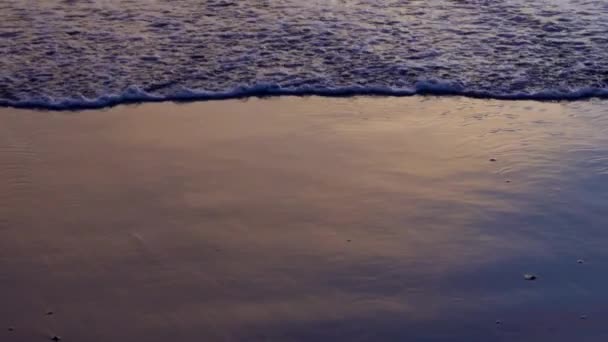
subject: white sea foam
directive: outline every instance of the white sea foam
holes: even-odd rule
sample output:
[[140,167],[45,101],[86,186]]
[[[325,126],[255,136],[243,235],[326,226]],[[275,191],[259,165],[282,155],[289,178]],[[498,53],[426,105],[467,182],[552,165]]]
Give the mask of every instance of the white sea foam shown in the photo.
[[130,87],[118,94],[108,94],[95,98],[90,98],[83,96],[52,98],[48,96],[18,100],[8,100],[0,99],[0,106],[7,106],[11,107],[58,110],[70,110],[95,109],[133,103],[170,101],[179,102],[231,99],[251,97],[284,96],[311,96],[344,97],[361,95],[370,96],[395,96],[428,95],[456,95],[480,98],[489,98],[511,100],[577,100],[591,98],[608,98],[608,89],[588,88],[567,91],[554,89],[533,93],[513,93],[509,94],[493,93],[482,91],[469,91],[458,87],[454,87],[447,83],[427,82],[420,82],[412,89],[397,89],[383,86],[371,87],[358,86],[317,88],[309,86],[305,86],[298,88],[283,88],[277,85],[262,84],[249,87],[238,87],[229,91],[208,91],[183,88],[172,93],[161,95],[152,94],[136,87]]
[[130,102],[176,100],[191,100],[274,95],[407,95],[418,94],[457,95],[511,99],[558,99],[571,100],[592,97],[606,97],[608,77],[608,7],[604,1],[563,0],[559,1],[438,1],[360,0],[326,1],[263,1],[127,0],[82,1],[48,0],[41,3],[18,0],[7,0],[0,3],[0,105],[60,109],[101,107]]

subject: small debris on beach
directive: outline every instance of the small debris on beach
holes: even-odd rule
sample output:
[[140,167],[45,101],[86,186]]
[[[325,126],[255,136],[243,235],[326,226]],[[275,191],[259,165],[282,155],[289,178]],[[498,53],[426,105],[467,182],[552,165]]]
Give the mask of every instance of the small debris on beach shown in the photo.
[[511,183],[511,180],[507,180],[504,182],[508,183]]
[[13,332],[15,330],[14,327],[8,327],[8,331],[11,332]]
[[588,316],[584,314],[580,316],[581,321],[582,320],[586,320],[588,317]]
[[498,160],[494,158],[492,158],[488,160],[491,162],[495,162]]
[[347,239],[347,242],[351,242],[350,238],[348,241]]
[[585,261],[582,259],[578,259],[577,262],[579,264],[583,264]]
[[500,320],[496,320],[495,323],[497,325],[501,325],[502,323],[502,321]]
[[525,280],[530,280],[528,281],[536,280],[537,278],[537,276],[532,274],[525,274],[524,277]]
[[56,335],[54,336],[53,337],[52,335],[51,340],[56,342],[61,340],[61,337],[60,337]]
[[52,315],[55,313],[53,311],[49,311],[45,314],[48,315]]

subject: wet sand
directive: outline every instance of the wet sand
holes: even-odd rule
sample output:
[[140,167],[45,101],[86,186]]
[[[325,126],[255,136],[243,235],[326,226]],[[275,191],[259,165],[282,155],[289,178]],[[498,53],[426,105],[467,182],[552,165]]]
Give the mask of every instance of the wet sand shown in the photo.
[[[45,341],[55,335],[69,341],[608,341],[608,133],[608,106],[602,101],[564,103],[508,102],[459,98],[286,98],[177,104],[168,103],[118,107],[102,111],[68,112],[40,112],[0,108],[0,341]],[[523,274],[534,274],[537,280],[526,280]]]

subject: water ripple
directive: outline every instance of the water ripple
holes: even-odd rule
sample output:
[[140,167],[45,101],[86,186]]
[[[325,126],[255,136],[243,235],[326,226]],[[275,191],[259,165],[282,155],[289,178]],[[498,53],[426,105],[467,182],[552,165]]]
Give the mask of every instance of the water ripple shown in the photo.
[[68,106],[97,107],[132,101],[166,100],[198,99],[284,94],[352,95],[357,94],[408,95],[416,93],[447,94],[500,98],[569,99],[608,96],[608,41],[608,6],[602,1],[565,0],[555,1],[447,1],[362,0],[322,1],[266,1],[124,0],[93,0],[83,1],[49,0],[35,6],[21,0],[7,0],[0,3],[0,105],[9,106],[57,108]]

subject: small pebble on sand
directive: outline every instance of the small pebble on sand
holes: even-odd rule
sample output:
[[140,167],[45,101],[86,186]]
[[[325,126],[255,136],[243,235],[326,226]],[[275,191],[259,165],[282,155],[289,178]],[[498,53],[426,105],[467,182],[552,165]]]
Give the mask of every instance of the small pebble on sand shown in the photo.
[[491,162],[495,162],[498,160],[494,158],[492,158],[488,160]]
[[580,316],[581,321],[582,320],[586,320],[588,317],[588,316],[584,314]]
[[13,327],[9,327],[8,330],[9,331],[11,332],[15,330]]
[[49,315],[53,315],[55,313],[53,311],[49,311],[45,314]]
[[501,325],[502,323],[502,321],[500,320],[496,320],[495,323],[497,325]]
[[52,336],[51,339],[51,340],[56,342],[61,340],[61,337],[54,335],[56,336]]
[[531,274],[525,274],[524,277],[525,280],[528,280],[533,281],[531,280],[535,280],[538,278],[535,275]]
[[582,259],[578,259],[577,262],[579,264],[583,264],[585,261]]

